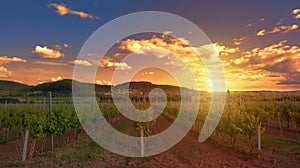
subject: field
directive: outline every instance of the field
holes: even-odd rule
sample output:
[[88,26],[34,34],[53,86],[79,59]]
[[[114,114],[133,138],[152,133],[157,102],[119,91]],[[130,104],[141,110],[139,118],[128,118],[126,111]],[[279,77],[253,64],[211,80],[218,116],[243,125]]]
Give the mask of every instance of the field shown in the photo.
[[[33,104],[2,104],[0,110],[0,163],[1,167],[54,167],[173,167],[296,167],[300,165],[300,95],[273,95],[262,93],[238,93],[232,92],[227,95],[226,103],[222,117],[216,129],[210,138],[205,143],[198,143],[198,136],[202,127],[210,105],[210,93],[201,94],[200,101],[200,107],[197,118],[191,130],[180,142],[170,149],[160,154],[144,158],[137,158],[125,157],[112,153],[101,147],[88,136],[85,131],[93,128],[88,126],[89,123],[105,119],[95,115],[80,116],[82,125],[79,121],[70,98],[54,98],[50,112],[48,106],[48,101],[41,98],[32,99]],[[179,101],[170,101],[160,116],[153,122],[140,123],[129,120],[120,114],[112,102],[105,100],[99,100],[98,104],[105,118],[113,127],[127,135],[140,137],[140,127],[142,127],[146,137],[158,134],[170,126],[177,117],[180,105]],[[25,161],[21,161],[25,134],[25,130],[30,130],[28,148]],[[142,109],[150,106],[149,102],[134,101],[135,107]],[[54,138],[53,150],[51,149],[50,138],[51,134]],[[258,148],[258,136],[261,140],[261,149]],[[82,108],[90,109],[87,105],[82,105]]]

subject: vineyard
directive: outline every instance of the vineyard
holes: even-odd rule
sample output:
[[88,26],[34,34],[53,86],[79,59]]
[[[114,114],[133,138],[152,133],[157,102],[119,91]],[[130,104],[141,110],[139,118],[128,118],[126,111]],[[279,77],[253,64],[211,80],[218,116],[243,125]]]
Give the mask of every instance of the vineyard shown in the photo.
[[[299,96],[268,95],[231,93],[228,95],[222,117],[216,129],[210,138],[214,143],[229,147],[235,150],[247,153],[259,153],[264,152],[264,144],[261,145],[265,138],[264,133],[266,128],[271,128],[278,129],[280,132],[288,130],[297,133],[293,142],[296,144],[293,155],[300,155],[300,134],[299,130],[300,126],[300,109]],[[11,141],[21,140],[22,143],[25,138],[25,131],[28,130],[30,136],[28,144],[29,148],[26,153],[28,159],[45,155],[50,152],[63,148],[67,144],[76,142],[80,136],[85,134],[82,125],[88,131],[88,124],[103,119],[94,113],[89,113],[79,114],[82,120],[80,124],[75,110],[73,104],[57,102],[48,106],[48,101],[45,105],[45,100],[39,102],[23,104],[2,104],[0,107],[0,141],[3,146]],[[99,100],[98,104],[104,117],[112,124],[117,123],[121,121],[121,129],[132,129],[132,136],[140,136],[139,128],[143,128],[145,136],[155,135],[154,127],[159,127],[159,121],[143,123],[138,123],[124,119],[111,101]],[[199,133],[202,128],[210,106],[210,93],[201,94],[200,101],[200,106],[197,118],[192,128],[193,131]],[[162,115],[168,119],[175,120],[180,107],[180,102],[176,101],[169,101]],[[134,101],[134,105],[140,109],[149,107],[150,105],[147,99],[147,102]],[[80,108],[90,110],[89,105],[82,104]],[[23,144],[18,144],[18,152],[21,153]],[[54,135],[54,145],[49,142]],[[21,154],[14,160],[21,160]],[[128,125],[135,128],[124,128]],[[189,111],[184,112],[189,113]]]
[[[252,152],[255,148],[256,150],[258,145],[256,139],[263,134],[266,127],[275,128],[281,130],[292,130],[298,133],[300,126],[300,105],[298,96],[294,97],[255,95],[246,95],[234,94],[228,96],[222,116],[222,117],[213,135],[213,139],[223,144],[229,145],[243,151]],[[200,132],[201,130],[210,107],[210,100],[209,96],[203,96],[198,114],[198,116],[192,129],[196,132]],[[165,113],[171,118],[175,120],[180,104],[175,102],[168,105]],[[300,142],[299,135],[295,140],[298,144]],[[261,146],[257,149],[261,151]]]

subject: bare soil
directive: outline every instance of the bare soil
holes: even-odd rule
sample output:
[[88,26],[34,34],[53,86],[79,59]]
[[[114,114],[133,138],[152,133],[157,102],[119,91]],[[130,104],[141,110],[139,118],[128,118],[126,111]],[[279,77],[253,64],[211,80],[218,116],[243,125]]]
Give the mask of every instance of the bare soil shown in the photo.
[[[292,156],[294,155],[286,156],[275,155],[265,150],[262,154],[256,155],[251,155],[240,152],[232,148],[217,144],[213,141],[209,140],[203,143],[198,143],[198,134],[194,132],[190,131],[181,141],[170,149],[160,154],[154,156],[143,158],[130,158],[121,156],[114,154],[106,161],[93,162],[59,163],[49,162],[34,164],[34,167],[69,167],[71,168],[88,167],[96,168],[101,167],[156,167],[160,168],[167,167],[185,168],[196,167],[194,168],[207,167],[215,168],[224,167],[246,167],[244,168],[255,167],[269,168],[271,167],[294,168],[300,167],[300,156]],[[0,145],[0,161],[5,162],[12,162],[18,160],[20,157],[15,147],[22,144],[22,140],[10,142],[5,145]],[[153,133],[158,133],[167,128],[172,122],[163,116],[159,116],[153,128]],[[266,130],[265,134],[271,134],[275,136],[283,136],[275,129],[271,128]],[[285,138],[295,139],[295,134],[290,132],[284,131]],[[32,159],[25,162],[24,167],[32,167],[31,163],[36,160]],[[61,137],[61,141],[65,141],[66,136]]]

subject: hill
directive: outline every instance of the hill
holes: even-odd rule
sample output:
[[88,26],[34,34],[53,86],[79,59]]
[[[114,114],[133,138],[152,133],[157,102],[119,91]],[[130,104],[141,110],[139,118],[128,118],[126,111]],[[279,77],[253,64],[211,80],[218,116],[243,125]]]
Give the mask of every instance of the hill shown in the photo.
[[[111,87],[118,89],[126,89],[125,87],[129,85],[131,95],[137,95],[142,93],[140,92],[148,92],[155,88],[159,88],[163,90],[168,96],[173,97],[178,97],[180,93],[180,89],[184,89],[188,91],[193,91],[186,88],[168,85],[153,84],[149,82],[142,81],[136,82],[125,83],[114,86],[106,85],[100,85],[88,83],[84,83],[76,81],[69,79],[64,79],[64,80],[53,82],[49,82],[41,84],[35,86],[31,86],[11,81],[6,81],[0,80],[0,97],[21,97],[25,95],[28,96],[37,96],[48,95],[48,92],[51,91],[54,97],[72,97],[72,83],[74,82],[76,83],[75,88],[81,90],[84,95],[88,88],[94,85],[95,89],[97,95],[106,99],[111,98]],[[273,91],[235,91],[230,94],[245,94],[249,95],[254,94],[254,95],[258,94],[271,95],[300,95],[300,91],[289,91],[285,92]]]
[[22,96],[27,93],[31,91],[32,88],[33,90],[33,86],[31,86],[23,84],[16,82],[10,81],[0,80],[0,94],[2,97],[7,96]]

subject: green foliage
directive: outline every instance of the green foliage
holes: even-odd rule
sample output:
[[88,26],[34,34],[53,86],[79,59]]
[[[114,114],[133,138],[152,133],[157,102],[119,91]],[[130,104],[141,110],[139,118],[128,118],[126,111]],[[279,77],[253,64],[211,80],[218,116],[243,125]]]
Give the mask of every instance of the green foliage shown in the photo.
[[37,115],[35,114],[37,113],[31,113],[27,114],[26,114],[24,118],[24,123],[26,127],[30,130],[30,134],[34,137],[40,139],[44,139],[46,135],[45,133],[46,133],[48,125],[49,122],[45,116]]
[[30,130],[30,135],[38,139],[43,139],[46,137],[46,133],[48,132],[53,135],[60,135],[69,132],[73,128],[77,128],[80,132],[81,126],[73,106],[69,105],[55,105],[52,112],[50,117],[48,110],[43,110],[45,109],[38,105],[10,105],[7,109],[3,107],[0,108],[0,127],[10,128],[22,125],[26,128]]

